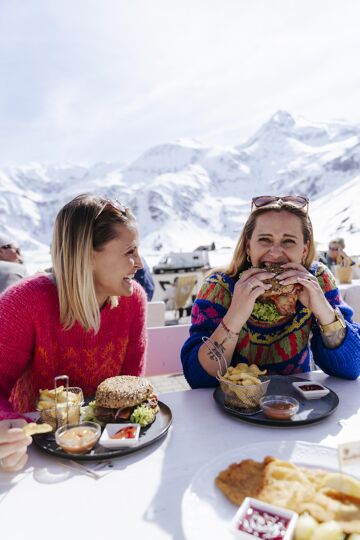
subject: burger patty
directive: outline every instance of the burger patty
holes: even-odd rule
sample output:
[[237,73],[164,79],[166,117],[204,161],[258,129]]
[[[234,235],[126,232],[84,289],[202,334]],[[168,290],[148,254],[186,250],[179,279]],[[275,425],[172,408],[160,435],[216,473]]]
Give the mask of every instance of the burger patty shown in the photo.
[[265,263],[264,268],[269,272],[276,274],[272,277],[263,281],[263,283],[272,285],[271,289],[267,290],[256,299],[263,303],[269,303],[273,302],[275,304],[276,308],[280,315],[288,315],[295,312],[296,304],[299,294],[303,288],[300,284],[296,283],[296,284],[283,285],[278,281],[277,277],[288,269],[283,268],[276,263]]
[[96,406],[94,412],[95,415],[99,420],[111,422],[112,421],[116,422],[127,421],[130,419],[131,415],[136,408],[140,405],[145,405],[150,408],[154,410],[156,414],[159,410],[157,395],[153,394],[143,402],[139,403],[136,405],[129,407],[110,408],[101,406],[99,406],[96,401]]

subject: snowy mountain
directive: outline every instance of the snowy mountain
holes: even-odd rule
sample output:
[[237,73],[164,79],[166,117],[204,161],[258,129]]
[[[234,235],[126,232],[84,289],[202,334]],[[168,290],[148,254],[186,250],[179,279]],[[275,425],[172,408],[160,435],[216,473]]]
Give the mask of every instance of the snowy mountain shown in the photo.
[[108,163],[99,163],[90,167],[68,164],[59,165],[39,163],[0,169],[0,233],[6,232],[20,241],[30,267],[36,269],[48,263],[52,224],[59,208],[78,193],[91,192],[117,198],[131,206],[138,219],[143,253],[160,253],[171,250],[189,251],[201,244],[215,242],[217,246],[233,246],[250,208],[250,200],[253,195],[291,193],[307,194],[311,200],[310,211],[317,239],[323,248],[331,236],[345,236],[348,252],[354,254],[360,253],[360,213],[357,208],[360,194],[360,126],[341,121],[316,124],[291,116],[287,111],[279,111],[246,142],[233,147],[208,145],[198,141],[186,140],[156,146],[146,151],[134,162],[126,167]]

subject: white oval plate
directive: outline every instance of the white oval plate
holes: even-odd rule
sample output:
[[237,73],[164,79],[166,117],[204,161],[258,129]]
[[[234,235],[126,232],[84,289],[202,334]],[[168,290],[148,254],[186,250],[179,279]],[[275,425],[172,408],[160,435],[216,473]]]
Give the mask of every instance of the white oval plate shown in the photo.
[[213,539],[229,540],[233,539],[229,529],[232,520],[238,508],[230,502],[216,486],[214,481],[219,472],[226,468],[232,463],[251,458],[261,462],[265,456],[271,456],[300,465],[338,471],[337,449],[299,441],[283,441],[277,442],[269,441],[243,446],[226,452],[218,456],[212,461],[204,465],[194,477],[184,494],[182,501],[182,526],[186,540]]

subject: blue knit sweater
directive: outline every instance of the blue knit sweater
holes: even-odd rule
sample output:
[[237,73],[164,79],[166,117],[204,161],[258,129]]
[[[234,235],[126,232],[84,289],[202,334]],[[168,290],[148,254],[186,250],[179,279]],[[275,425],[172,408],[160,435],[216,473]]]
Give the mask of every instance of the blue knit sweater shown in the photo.
[[[333,307],[338,306],[346,319],[346,338],[336,349],[327,348],[324,344],[313,314],[298,301],[295,315],[273,326],[263,322],[252,315],[242,329],[234,353],[231,364],[235,366],[238,362],[255,363],[268,370],[269,374],[282,374],[287,375],[310,371],[313,362],[327,374],[347,379],[356,379],[360,373],[360,325],[351,320],[352,312],[351,308],[343,302],[331,272],[322,263],[314,262],[309,271],[316,276],[327,299]],[[223,273],[216,273],[206,279],[199,292],[192,310],[192,322],[189,337],[182,348],[181,357],[185,377],[192,388],[211,387],[218,385],[218,381],[204,370],[198,359],[198,351],[202,344],[204,336],[211,336],[228,310],[236,281]]]

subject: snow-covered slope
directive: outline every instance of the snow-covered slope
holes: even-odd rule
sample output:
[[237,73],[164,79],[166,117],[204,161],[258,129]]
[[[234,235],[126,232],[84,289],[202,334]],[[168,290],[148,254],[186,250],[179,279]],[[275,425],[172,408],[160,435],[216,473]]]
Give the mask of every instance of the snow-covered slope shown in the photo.
[[360,253],[360,214],[357,203],[360,193],[360,126],[344,122],[330,122],[326,124],[314,124],[295,118],[285,111],[279,111],[246,142],[233,147],[207,145],[199,141],[185,140],[156,146],[143,153],[135,162],[124,168],[116,164],[99,163],[90,167],[68,164],[55,165],[39,164],[0,169],[0,232],[7,232],[21,243],[28,261],[35,266],[50,258],[48,254],[52,226],[56,213],[63,204],[79,193],[90,192],[117,198],[131,206],[138,219],[144,253],[194,249],[198,245],[214,242],[219,246],[233,246],[249,211],[251,196],[263,194],[299,193],[308,195],[311,200],[310,210],[317,239],[324,246],[333,235],[344,235],[349,253]]

